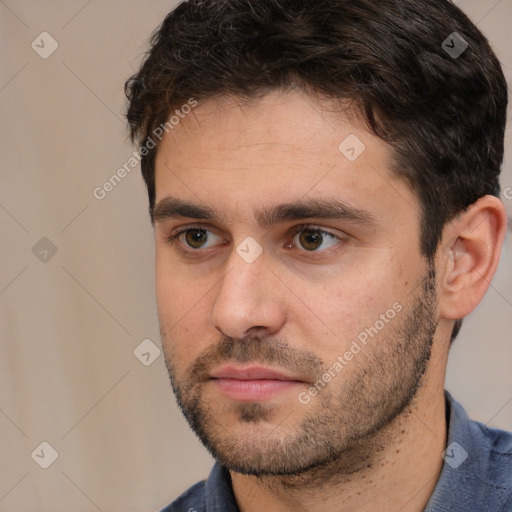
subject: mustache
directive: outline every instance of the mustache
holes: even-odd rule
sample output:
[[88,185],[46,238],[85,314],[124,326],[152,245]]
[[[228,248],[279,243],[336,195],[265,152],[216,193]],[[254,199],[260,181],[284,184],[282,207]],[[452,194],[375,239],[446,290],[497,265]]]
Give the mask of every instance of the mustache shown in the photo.
[[217,343],[209,347],[192,363],[187,372],[191,379],[197,382],[208,380],[211,370],[222,363],[231,362],[245,363],[251,362],[275,366],[288,370],[292,373],[309,377],[314,381],[317,376],[322,373],[323,360],[310,351],[292,348],[284,340],[256,337],[251,337],[243,339],[224,337]]

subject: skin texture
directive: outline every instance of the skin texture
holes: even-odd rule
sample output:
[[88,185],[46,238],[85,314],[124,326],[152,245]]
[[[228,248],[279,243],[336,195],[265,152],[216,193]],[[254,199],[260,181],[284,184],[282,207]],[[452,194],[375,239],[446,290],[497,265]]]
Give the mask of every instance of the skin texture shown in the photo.
[[[409,187],[390,173],[392,150],[382,141],[369,133],[350,112],[328,110],[325,103],[301,92],[273,92],[249,104],[228,96],[202,102],[189,117],[163,138],[156,161],[156,205],[170,196],[219,210],[217,219],[169,218],[159,214],[155,223],[157,304],[164,352],[174,392],[189,423],[213,455],[231,470],[233,489],[242,512],[308,510],[358,511],[368,509],[422,511],[439,477],[446,440],[446,428],[443,386],[453,320],[469,313],[483,297],[497,265],[506,226],[505,210],[497,198],[486,197],[447,225],[435,261],[429,262],[419,252],[419,203]],[[284,373],[297,383],[266,400],[237,400],[224,395],[210,374],[228,362],[242,369],[254,363]],[[373,222],[310,217],[261,228],[253,211],[308,199],[335,199],[371,215]],[[367,147],[355,161],[349,161],[337,147],[350,134],[355,134]],[[263,251],[251,264],[236,251],[251,236]],[[300,399],[331,367],[331,380],[306,403]],[[356,350],[353,343],[365,330],[378,325],[377,332]],[[300,233],[299,226],[311,226],[334,234]],[[333,364],[352,349],[341,370],[332,372]],[[191,230],[170,242],[169,238],[178,228]]]

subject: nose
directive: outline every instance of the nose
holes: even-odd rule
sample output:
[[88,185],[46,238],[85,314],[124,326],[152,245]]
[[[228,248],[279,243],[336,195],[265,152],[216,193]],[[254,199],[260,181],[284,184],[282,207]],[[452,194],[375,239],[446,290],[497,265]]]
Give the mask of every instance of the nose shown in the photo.
[[282,291],[282,284],[267,266],[265,252],[260,255],[256,260],[250,263],[246,262],[234,249],[228,262],[227,271],[218,286],[210,318],[211,324],[224,335],[234,338],[240,339],[249,335],[268,335],[278,332],[286,321],[286,316]]

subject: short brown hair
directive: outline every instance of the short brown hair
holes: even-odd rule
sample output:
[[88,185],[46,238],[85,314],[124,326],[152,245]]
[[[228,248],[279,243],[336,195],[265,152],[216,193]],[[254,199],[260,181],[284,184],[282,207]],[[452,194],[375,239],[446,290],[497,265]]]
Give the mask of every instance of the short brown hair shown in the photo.
[[[139,71],[126,82],[125,90],[129,103],[127,114],[132,140],[141,144],[158,125],[165,123],[171,112],[192,97],[199,101],[226,94],[255,99],[272,90],[298,86],[315,91],[335,100],[352,100],[362,115],[370,131],[394,147],[394,172],[405,179],[418,197],[421,208],[421,252],[430,259],[435,254],[445,223],[484,195],[500,195],[499,175],[503,157],[507,99],[507,85],[499,62],[485,37],[460,9],[448,0],[190,0],[182,3],[168,15],[152,37],[150,49]],[[140,162],[147,187],[151,214],[155,203],[155,168],[157,145]],[[454,36],[468,43],[468,48],[460,55],[449,54],[443,46],[445,39],[455,46]],[[452,340],[461,327],[457,321]]]

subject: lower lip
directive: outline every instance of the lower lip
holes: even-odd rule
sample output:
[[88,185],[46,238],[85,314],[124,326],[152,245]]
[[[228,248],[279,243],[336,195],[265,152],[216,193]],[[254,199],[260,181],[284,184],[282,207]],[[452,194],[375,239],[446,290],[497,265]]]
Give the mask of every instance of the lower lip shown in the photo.
[[243,380],[219,378],[221,379],[211,379],[215,386],[227,397],[235,400],[246,401],[258,401],[271,398],[282,392],[295,388],[302,383],[295,381],[271,380],[267,379],[263,380]]

